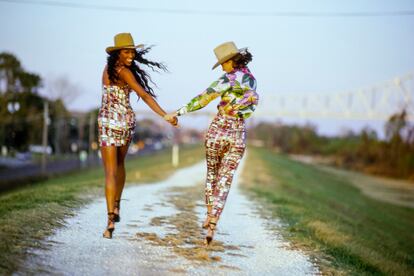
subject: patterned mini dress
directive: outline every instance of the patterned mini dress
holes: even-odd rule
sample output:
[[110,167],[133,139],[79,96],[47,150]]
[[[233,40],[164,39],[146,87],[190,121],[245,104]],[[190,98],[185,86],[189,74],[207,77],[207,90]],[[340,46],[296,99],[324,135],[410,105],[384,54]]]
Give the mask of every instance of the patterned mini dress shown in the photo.
[[122,87],[115,85],[103,85],[102,94],[102,104],[98,114],[98,121],[99,143],[101,147],[106,146],[122,146],[127,145],[131,142],[136,124],[135,119],[135,114],[130,106],[129,95],[131,90],[127,85]]

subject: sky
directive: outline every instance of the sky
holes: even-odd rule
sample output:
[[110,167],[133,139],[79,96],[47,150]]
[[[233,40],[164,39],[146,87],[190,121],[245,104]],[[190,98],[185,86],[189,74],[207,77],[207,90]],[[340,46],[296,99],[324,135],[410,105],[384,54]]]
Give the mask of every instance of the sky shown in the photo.
[[[164,62],[169,69],[168,73],[150,73],[157,85],[156,92],[160,105],[169,112],[179,108],[207,87],[222,74],[221,68],[210,70],[216,61],[213,50],[218,45],[227,41],[234,41],[238,47],[248,47],[255,59],[249,66],[258,81],[258,92],[261,98],[258,109],[272,110],[272,96],[301,94],[334,93],[371,85],[413,72],[414,68],[414,15],[376,16],[338,16],[339,13],[374,13],[405,11],[414,11],[414,1],[365,0],[361,1],[304,0],[286,1],[256,0],[201,1],[167,0],[140,1],[76,0],[71,1],[51,0],[47,1],[31,0],[0,0],[0,52],[10,52],[17,56],[26,70],[40,75],[46,84],[59,78],[65,78],[76,86],[79,93],[68,105],[71,110],[87,111],[100,105],[101,97],[101,78],[106,59],[105,47],[113,45],[113,37],[116,33],[131,32],[136,44],[155,45],[147,57],[153,60]],[[337,121],[327,118],[314,122],[322,133],[331,134],[337,133],[346,128],[358,129],[367,124],[380,131],[384,122]],[[130,99],[135,110],[150,110],[147,106],[133,95]],[[182,119],[183,124],[191,124],[198,120],[190,117]],[[211,103],[205,110],[214,111],[217,103]],[[277,118],[287,122],[305,122],[295,119]],[[333,16],[314,16],[316,13],[328,13]],[[47,96],[48,91],[46,87],[40,92]],[[294,13],[303,13],[310,16],[298,16]]]

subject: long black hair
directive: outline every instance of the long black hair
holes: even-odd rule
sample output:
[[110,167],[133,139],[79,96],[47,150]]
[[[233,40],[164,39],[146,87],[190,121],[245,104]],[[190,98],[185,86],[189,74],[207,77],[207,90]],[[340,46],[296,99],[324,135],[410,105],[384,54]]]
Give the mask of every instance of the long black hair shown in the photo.
[[[138,63],[143,64],[149,67],[153,71],[159,72],[155,69],[157,68],[164,71],[168,71],[166,67],[163,63],[156,62],[145,59],[147,58],[142,57],[149,52],[152,46],[137,50],[135,50],[135,55],[134,60],[128,68],[130,69],[136,80],[144,89],[147,93],[154,97],[156,97],[152,87],[148,84],[150,82],[155,85],[148,73],[141,69],[138,65]],[[110,53],[107,59],[108,71],[109,80],[113,83],[117,83],[115,82],[120,79],[116,70],[116,64],[118,60],[119,56],[120,50],[115,50]]]
[[241,68],[246,67],[249,62],[251,62],[253,57],[251,53],[246,49],[243,50],[243,51],[231,59],[234,61],[234,65],[232,65],[236,68]]

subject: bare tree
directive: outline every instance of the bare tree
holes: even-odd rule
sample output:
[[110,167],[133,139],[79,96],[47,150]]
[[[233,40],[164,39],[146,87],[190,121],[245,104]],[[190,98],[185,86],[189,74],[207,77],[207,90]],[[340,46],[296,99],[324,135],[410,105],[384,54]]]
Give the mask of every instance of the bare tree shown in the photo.
[[61,154],[62,150],[62,141],[67,135],[67,127],[65,122],[69,118],[64,118],[67,116],[66,109],[61,107],[69,106],[79,95],[80,91],[79,87],[64,76],[59,76],[61,77],[52,78],[48,81],[46,87],[47,97],[54,101],[55,104],[54,109],[55,119],[53,123],[54,132],[54,136],[55,154]]
[[79,87],[75,84],[70,81],[67,77],[63,76],[58,76],[60,77],[53,78],[47,81],[47,88],[46,86],[47,97],[53,100],[60,100],[67,106],[71,104],[79,95],[81,91]]

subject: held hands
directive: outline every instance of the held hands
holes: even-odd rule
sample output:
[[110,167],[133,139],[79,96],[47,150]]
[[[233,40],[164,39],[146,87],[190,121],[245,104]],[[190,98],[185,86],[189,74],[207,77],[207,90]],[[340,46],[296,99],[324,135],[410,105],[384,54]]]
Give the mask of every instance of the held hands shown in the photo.
[[178,127],[178,119],[176,113],[168,113],[166,114],[165,114],[163,118],[171,124],[172,126],[177,127]]

